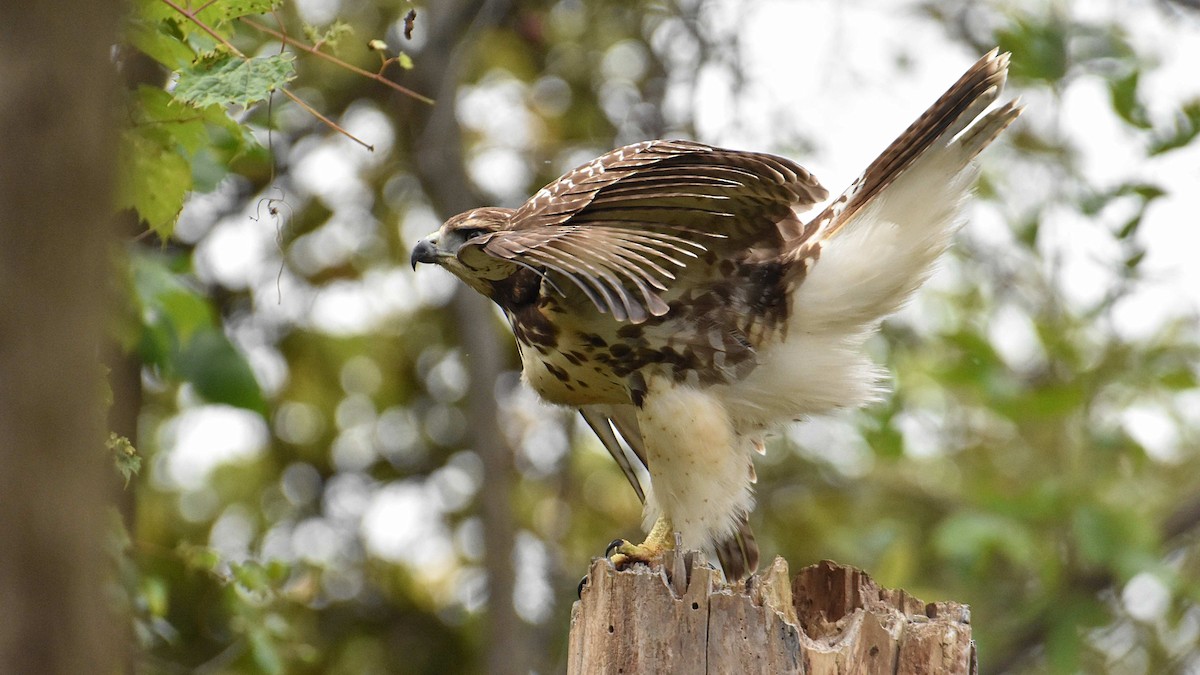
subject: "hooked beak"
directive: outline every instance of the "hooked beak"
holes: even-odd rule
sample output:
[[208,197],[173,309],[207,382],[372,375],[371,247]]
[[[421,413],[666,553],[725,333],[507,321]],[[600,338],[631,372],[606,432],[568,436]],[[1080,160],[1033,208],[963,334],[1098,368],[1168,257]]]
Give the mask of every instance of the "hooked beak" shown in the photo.
[[417,263],[437,263],[437,245],[428,239],[421,239],[414,247],[411,256],[410,261],[414,270],[415,270]]

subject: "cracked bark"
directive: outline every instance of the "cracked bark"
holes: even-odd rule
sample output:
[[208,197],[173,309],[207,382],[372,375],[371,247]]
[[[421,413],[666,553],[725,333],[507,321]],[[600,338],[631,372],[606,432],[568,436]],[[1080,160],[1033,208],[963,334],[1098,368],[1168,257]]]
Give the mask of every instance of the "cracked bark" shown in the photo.
[[882,588],[861,571],[826,561],[804,568],[790,581],[786,562],[778,557],[767,571],[744,584],[728,585],[692,552],[683,560],[677,555],[660,569],[640,565],[618,573],[605,558],[593,561],[587,583],[572,612],[568,674],[613,673],[789,673],[817,675],[975,675],[977,668],[968,607],[952,602],[924,603],[904,591]]

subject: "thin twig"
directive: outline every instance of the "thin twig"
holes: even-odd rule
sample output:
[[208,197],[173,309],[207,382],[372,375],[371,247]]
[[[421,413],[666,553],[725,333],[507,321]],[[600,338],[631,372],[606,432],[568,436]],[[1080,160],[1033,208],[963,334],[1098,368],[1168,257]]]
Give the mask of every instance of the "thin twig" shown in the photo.
[[280,88],[280,91],[308,112],[335,130],[361,145],[370,151],[374,151],[373,145],[368,144],[355,136],[342,127],[325,116],[310,105],[305,102],[286,88]]
[[219,1],[217,0],[209,0],[202,5],[194,10],[193,9],[193,14],[198,14],[210,6]]
[[383,76],[381,72],[374,73],[358,67],[320,50],[246,17],[240,17],[240,21],[254,29],[276,38],[288,45],[329,61],[339,66],[364,77],[377,81],[419,101],[431,105],[435,104],[434,100],[409,89]]
[[207,33],[236,55],[244,59],[248,58],[230,42],[205,23],[197,18],[194,12],[190,12],[171,0],[162,0],[163,3],[169,6],[184,16],[194,24]]

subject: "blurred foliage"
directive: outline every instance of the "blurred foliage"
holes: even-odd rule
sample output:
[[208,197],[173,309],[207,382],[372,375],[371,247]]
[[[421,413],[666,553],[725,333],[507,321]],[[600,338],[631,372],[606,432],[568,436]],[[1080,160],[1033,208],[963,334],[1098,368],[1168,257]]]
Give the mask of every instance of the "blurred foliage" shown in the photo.
[[[512,205],[569,167],[621,143],[649,137],[694,135],[690,99],[705,73],[742,81],[738,21],[714,4],[593,1],[419,4],[410,41],[403,36],[411,3],[342,2],[339,15],[303,16],[279,2],[136,0],[126,21],[123,71],[148,61],[152,77],[131,81],[126,99],[120,201],[150,232],[131,240],[119,259],[127,310],[114,320],[113,335],[142,374],[137,393],[113,392],[137,403],[137,438],[109,443],[136,503],[114,531],[123,600],[134,622],[138,672],[265,673],[555,672],[561,669],[574,582],[613,536],[634,536],[640,507],[617,469],[572,415],[539,404],[518,383],[509,337],[501,382],[472,382],[463,331],[493,330],[491,316],[466,323],[451,308],[454,281],[429,269],[413,276],[406,267],[411,244],[443,218],[428,190],[437,163],[460,164],[486,199]],[[970,53],[998,45],[1014,53],[1011,86],[1031,103],[1024,119],[985,160],[976,213],[1005,231],[988,238],[965,232],[946,267],[957,282],[930,288],[871,345],[894,373],[895,394],[862,414],[787,429],[760,462],[756,524],[765,554],[783,554],[794,567],[830,557],[926,599],[970,602],[983,671],[1155,673],[1196,669],[1200,634],[1198,339],[1194,315],[1164,319],[1150,330],[1126,324],[1127,308],[1152,283],[1142,222],[1169,190],[1134,170],[1115,182],[1088,174],[1081,137],[1063,132],[1063,98],[1077,83],[1100,82],[1111,109],[1097,111],[1135,140],[1145,161],[1196,148],[1200,98],[1162,115],[1145,88],[1158,65],[1118,22],[1088,19],[1071,4],[928,1],[919,9]],[[493,484],[465,433],[477,414],[465,393],[475,387],[494,392],[519,485],[511,492],[514,597],[489,597],[482,497]],[[1052,238],[1067,212],[1101,236],[1108,273],[1085,299],[1072,296]],[[289,48],[238,18],[265,13],[256,19],[365,70],[402,62],[389,76],[445,104],[433,109],[334,63]],[[487,651],[495,603],[513,603],[526,640]],[[376,147],[370,153],[277,93],[286,84],[323,115]],[[462,136],[434,139],[444,157],[415,153],[431,114]],[[1130,9],[1134,13],[1185,12],[1164,4]],[[778,151],[808,140],[780,137]]]

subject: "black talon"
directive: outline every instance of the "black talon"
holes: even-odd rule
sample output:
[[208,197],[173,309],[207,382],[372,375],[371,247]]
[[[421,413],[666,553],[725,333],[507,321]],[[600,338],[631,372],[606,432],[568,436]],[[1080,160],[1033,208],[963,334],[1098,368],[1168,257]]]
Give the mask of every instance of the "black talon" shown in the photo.
[[589,577],[585,574],[580,580],[578,584],[577,591],[577,598],[581,600],[582,591],[587,583]]
[[627,543],[625,540],[618,538],[609,543],[605,550],[605,557],[611,557],[615,549],[617,549]]

